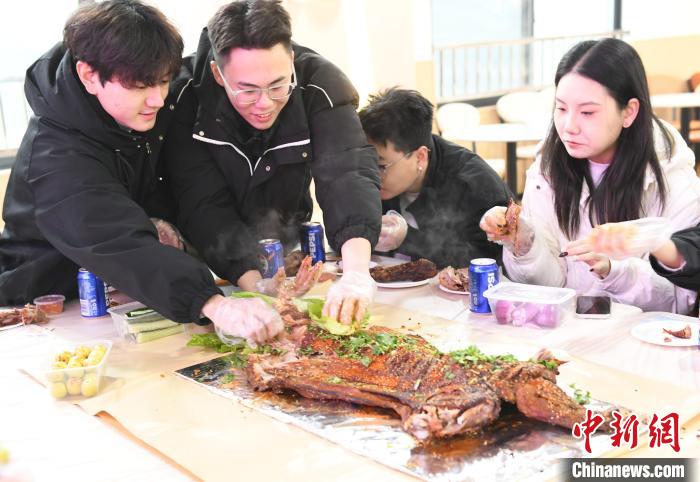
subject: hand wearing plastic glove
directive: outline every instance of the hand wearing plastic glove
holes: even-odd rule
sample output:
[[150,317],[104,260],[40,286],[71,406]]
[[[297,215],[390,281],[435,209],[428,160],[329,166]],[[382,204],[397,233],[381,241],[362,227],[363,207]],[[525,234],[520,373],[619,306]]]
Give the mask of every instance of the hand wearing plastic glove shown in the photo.
[[177,228],[168,222],[158,218],[150,218],[158,233],[160,243],[166,245],[174,247],[180,250],[184,250],[184,243],[182,237]]
[[665,218],[655,217],[657,218],[643,218],[631,221],[604,224],[595,227],[587,237],[570,243],[563,250],[569,255],[577,255],[584,252],[591,251],[604,254],[614,259],[622,259],[630,257],[641,257],[646,253],[653,252],[669,241],[672,229]]
[[323,315],[328,316],[337,320],[344,324],[351,324],[353,320],[362,320],[369,305],[372,301],[376,292],[376,284],[369,274],[356,271],[346,271],[340,280],[334,283],[331,287],[328,292],[323,310]]
[[279,313],[270,307],[261,298],[254,298],[238,299],[221,297],[213,313],[209,317],[216,326],[227,335],[244,338],[251,346],[255,346],[273,338],[283,330],[284,325]]
[[402,244],[406,237],[408,229],[407,223],[401,214],[395,211],[391,210],[382,216],[382,222],[380,235],[375,250],[381,252],[388,252],[396,249]]
[[309,255],[302,260],[294,280],[287,280],[284,268],[282,266],[272,278],[259,280],[256,284],[258,292],[272,296],[289,297],[297,297],[302,295],[309,291],[316,283],[322,273],[323,263],[319,261],[312,267],[312,259]]
[[516,256],[523,256],[529,252],[534,241],[535,232],[527,217],[520,212],[520,207],[513,203],[514,207],[510,210],[502,206],[495,206],[486,211],[482,217],[479,226],[487,235],[488,240],[502,245]]

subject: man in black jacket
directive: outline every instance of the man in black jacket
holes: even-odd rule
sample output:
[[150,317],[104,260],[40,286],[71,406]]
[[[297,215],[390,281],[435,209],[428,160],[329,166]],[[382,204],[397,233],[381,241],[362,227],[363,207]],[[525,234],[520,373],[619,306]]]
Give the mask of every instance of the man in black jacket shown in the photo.
[[278,237],[288,249],[297,243],[300,224],[311,217],[310,181],[314,179],[316,196],[323,212],[326,235],[332,247],[343,254],[344,277],[330,289],[325,308],[326,314],[346,322],[362,316],[376,289],[368,273],[369,258],[380,229],[379,179],[374,150],[367,144],[357,116],[357,93],[343,73],[320,55],[291,41],[291,18],[277,0],[236,1],[220,8],[203,31],[196,54],[187,59],[174,90],[178,99],[176,118],[166,140],[165,153],[169,174],[179,206],[179,226],[217,274],[248,291],[260,288],[261,275],[258,263],[258,240]]
[[[158,10],[134,0],[114,0],[89,5],[75,12],[64,28],[64,43],[55,46],[28,69],[25,85],[26,96],[34,112],[19,149],[7,189],[3,213],[6,224],[0,240],[0,305],[28,303],[36,296],[54,292],[76,298],[78,267],[83,267],[134,298],[177,322],[197,321],[203,313],[230,332],[256,343],[276,334],[283,327],[277,315],[257,303],[247,304],[222,297],[207,267],[183,251],[159,242],[159,234],[149,216],[165,217],[172,209],[159,178],[157,161],[173,105],[162,110],[171,77],[180,67],[183,44],[179,33]],[[245,320],[235,322],[245,312]]]
[[501,262],[501,246],[488,242],[485,234],[479,227],[479,220],[486,210],[496,205],[506,205],[512,194],[493,169],[474,153],[431,133],[433,121],[433,105],[416,91],[393,88],[372,96],[368,105],[359,113],[362,125],[369,141],[377,149],[381,174],[382,229],[376,249],[380,251],[393,251],[414,259],[422,257],[432,260],[439,266],[467,267],[472,258],[489,257]]

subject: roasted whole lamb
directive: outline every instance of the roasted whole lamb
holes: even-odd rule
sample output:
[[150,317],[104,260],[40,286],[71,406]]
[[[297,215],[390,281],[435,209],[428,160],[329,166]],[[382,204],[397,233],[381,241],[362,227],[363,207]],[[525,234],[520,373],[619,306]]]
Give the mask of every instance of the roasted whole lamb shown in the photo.
[[287,328],[287,338],[272,343],[276,349],[264,354],[253,354],[248,357],[246,371],[248,381],[256,390],[281,392],[290,389],[308,398],[338,400],[391,409],[400,416],[403,429],[422,442],[477,430],[498,419],[503,401],[512,404],[527,417],[569,428],[584,419],[585,409],[556,386],[557,363],[520,362],[509,356],[475,358],[472,354],[456,352],[444,355],[419,336],[400,333],[385,327],[374,326],[345,337],[332,335],[311,324],[307,316],[287,300],[280,300],[278,308]]

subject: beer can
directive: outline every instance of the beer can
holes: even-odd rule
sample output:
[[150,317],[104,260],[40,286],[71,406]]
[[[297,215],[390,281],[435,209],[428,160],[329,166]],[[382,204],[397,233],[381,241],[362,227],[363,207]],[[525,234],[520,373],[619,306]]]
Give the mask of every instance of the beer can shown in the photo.
[[471,311],[477,313],[491,313],[488,300],[483,294],[486,290],[499,283],[499,277],[498,266],[496,260],[489,258],[476,258],[471,261],[469,268],[470,296],[471,306]]
[[280,267],[284,267],[284,263],[283,246],[279,239],[264,239],[259,241],[260,252],[259,257],[262,275],[265,278],[270,278],[274,276]]
[[300,242],[302,252],[311,257],[314,264],[320,261],[325,263],[325,246],[323,226],[317,222],[306,222],[301,224],[300,233]]
[[81,315],[85,317],[97,317],[107,315],[108,299],[106,285],[99,277],[85,269],[79,269],[77,277]]

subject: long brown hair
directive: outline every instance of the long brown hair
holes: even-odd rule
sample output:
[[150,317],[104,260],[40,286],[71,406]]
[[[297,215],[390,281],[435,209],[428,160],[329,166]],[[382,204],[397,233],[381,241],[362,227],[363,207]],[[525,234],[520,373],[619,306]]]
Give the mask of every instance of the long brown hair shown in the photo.
[[555,77],[557,87],[562,77],[572,72],[595,81],[605,87],[621,109],[627,105],[630,99],[636,98],[639,102],[639,111],[635,120],[629,127],[622,130],[612,162],[606,171],[598,186],[594,186],[588,164],[569,155],[553,123],[545,140],[542,151],[542,174],[549,180],[554,192],[555,209],[559,225],[569,239],[575,239],[581,223],[579,206],[584,181],[588,187],[590,195],[586,202],[589,208],[589,219],[592,225],[636,219],[647,214],[642,211],[642,199],[646,169],[649,165],[659,186],[659,196],[662,207],[666,203],[667,187],[654,145],[654,122],[661,128],[669,155],[673,147],[672,137],[652,112],[646,76],[642,62],[638,54],[630,45],[619,39],[607,38],[599,41],[584,41],[574,46],[560,61]]

